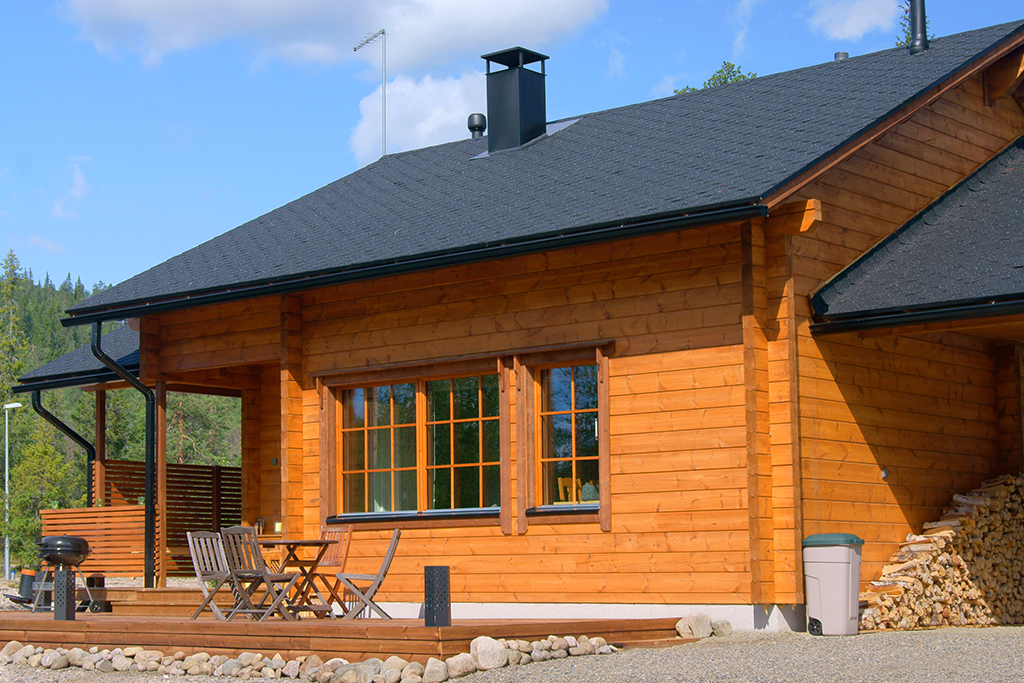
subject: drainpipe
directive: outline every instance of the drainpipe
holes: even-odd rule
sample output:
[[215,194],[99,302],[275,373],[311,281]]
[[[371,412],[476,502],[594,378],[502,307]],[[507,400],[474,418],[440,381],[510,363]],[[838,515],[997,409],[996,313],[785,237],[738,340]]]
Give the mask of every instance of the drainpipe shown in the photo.
[[87,474],[86,478],[87,494],[87,507],[92,507],[93,497],[92,491],[93,483],[93,466],[95,459],[95,447],[71,428],[44,408],[41,401],[41,389],[32,391],[32,407],[36,413],[66,436],[86,450],[87,454]]
[[145,588],[155,587],[155,557],[156,537],[155,511],[156,505],[155,442],[156,401],[153,391],[113,359],[104,353],[101,348],[101,322],[97,321],[92,324],[91,343],[92,353],[96,358],[119,377],[144,395],[146,403],[145,480],[145,537],[144,560]]

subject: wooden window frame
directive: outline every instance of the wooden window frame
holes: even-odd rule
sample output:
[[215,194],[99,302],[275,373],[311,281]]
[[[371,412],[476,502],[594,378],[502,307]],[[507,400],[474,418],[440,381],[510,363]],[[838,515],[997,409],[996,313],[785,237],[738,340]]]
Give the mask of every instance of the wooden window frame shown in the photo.
[[[517,354],[513,360],[517,379],[517,430],[516,451],[519,488],[518,531],[522,535],[527,531],[530,517],[542,519],[545,524],[598,522],[602,531],[611,531],[609,399],[608,363],[611,347],[607,345],[591,346]],[[539,505],[540,431],[541,398],[540,371],[553,368],[596,363],[598,378],[598,456],[599,496],[597,504],[565,505]]]
[[[511,469],[509,372],[511,367],[507,359],[492,356],[422,364],[406,364],[325,374],[317,377],[320,406],[320,434],[324,452],[320,462],[321,523],[357,523],[364,529],[379,528],[494,525],[495,517],[506,535],[511,533]],[[426,410],[426,401],[417,400],[417,511],[341,513],[341,429],[341,398],[343,390],[404,383],[416,383],[419,394],[428,381],[487,375],[498,374],[499,392],[499,449],[500,507],[493,511],[489,508],[426,510],[427,475],[426,458],[427,449]]]

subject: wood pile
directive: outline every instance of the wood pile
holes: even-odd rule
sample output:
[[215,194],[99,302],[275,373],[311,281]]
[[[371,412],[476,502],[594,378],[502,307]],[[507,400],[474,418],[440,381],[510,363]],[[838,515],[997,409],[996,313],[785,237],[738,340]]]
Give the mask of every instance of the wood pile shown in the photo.
[[1024,477],[1007,475],[986,482],[966,495],[954,495],[952,506],[945,511],[940,521],[925,524],[922,535],[910,534],[882,571],[882,576],[860,595],[862,610],[860,630],[901,630],[942,626],[1020,624],[1024,622]]

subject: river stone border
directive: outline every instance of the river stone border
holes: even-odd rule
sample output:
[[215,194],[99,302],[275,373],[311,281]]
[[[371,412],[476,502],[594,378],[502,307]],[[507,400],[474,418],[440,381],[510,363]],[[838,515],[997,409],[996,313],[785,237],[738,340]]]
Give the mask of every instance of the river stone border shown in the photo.
[[85,671],[138,673],[149,672],[164,676],[181,675],[203,675],[244,679],[284,679],[322,683],[440,683],[479,671],[572,657],[611,654],[619,650],[600,637],[551,636],[539,641],[495,639],[482,635],[471,642],[471,651],[453,656],[444,661],[431,657],[425,665],[394,656],[385,659],[371,658],[355,663],[337,657],[325,661],[315,654],[286,660],[279,654],[268,656],[261,653],[244,652],[235,657],[200,652],[187,656],[181,651],[170,654],[141,647],[126,647],[109,650],[96,647],[45,649],[12,641],[0,650],[0,665],[23,666],[54,670],[77,667]]

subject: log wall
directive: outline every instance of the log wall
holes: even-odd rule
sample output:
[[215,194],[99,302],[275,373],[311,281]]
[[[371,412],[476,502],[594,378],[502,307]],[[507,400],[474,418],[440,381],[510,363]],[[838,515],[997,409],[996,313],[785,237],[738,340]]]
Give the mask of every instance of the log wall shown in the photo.
[[[794,199],[821,199],[824,213],[822,224],[811,234],[788,237],[771,251],[779,329],[790,327],[796,355],[776,354],[778,364],[794,371],[799,383],[795,421],[785,409],[786,371],[777,371],[778,409],[772,414],[797,434],[797,460],[802,476],[802,503],[796,513],[802,517],[804,535],[835,531],[854,532],[866,540],[862,579],[875,577],[901,540],[937,516],[955,493],[966,491],[1005,469],[998,426],[996,349],[990,343],[952,334],[900,336],[846,334],[811,337],[809,329],[809,294],[1024,132],[1024,120],[1019,109],[1007,100],[986,106],[980,75],[957,87],[803,189]],[[773,446],[790,440],[773,426]]]

